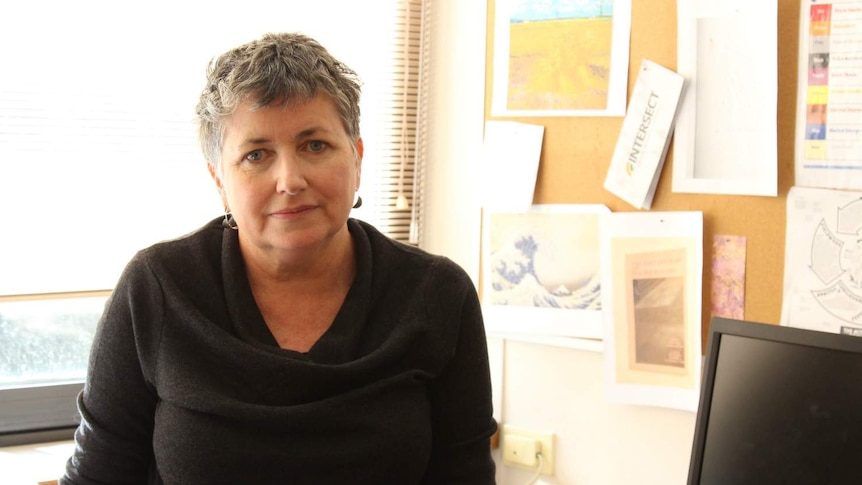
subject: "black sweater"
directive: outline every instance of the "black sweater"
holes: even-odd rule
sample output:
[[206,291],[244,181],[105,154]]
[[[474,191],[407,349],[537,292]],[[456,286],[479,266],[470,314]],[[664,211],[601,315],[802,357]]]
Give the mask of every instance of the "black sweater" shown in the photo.
[[449,260],[388,239],[370,225],[353,219],[347,222],[357,250],[357,276],[331,327],[307,354],[281,349],[268,329],[253,298],[239,251],[237,233],[215,220],[186,237],[154,245],[138,253],[128,264],[107,304],[93,344],[86,385],[77,402],[83,419],[76,433],[76,447],[60,484],[145,483],[186,484],[494,484],[494,468],[488,439],[494,432],[486,341],[479,302],[473,284],[464,271]]

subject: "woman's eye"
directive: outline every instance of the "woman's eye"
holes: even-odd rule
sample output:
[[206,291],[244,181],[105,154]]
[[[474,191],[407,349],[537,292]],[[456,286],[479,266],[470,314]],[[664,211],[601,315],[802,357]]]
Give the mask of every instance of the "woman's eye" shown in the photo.
[[260,161],[263,157],[263,151],[261,150],[255,150],[245,155],[245,159],[249,161]]
[[308,144],[308,149],[313,152],[317,152],[321,151],[326,147],[326,143],[318,140],[313,140],[315,141],[310,141]]

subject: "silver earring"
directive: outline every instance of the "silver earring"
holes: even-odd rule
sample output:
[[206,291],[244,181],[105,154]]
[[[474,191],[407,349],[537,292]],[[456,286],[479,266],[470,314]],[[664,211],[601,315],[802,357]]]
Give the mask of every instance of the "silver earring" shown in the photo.
[[237,224],[231,212],[226,210],[225,213],[223,223],[223,227],[235,230],[239,229],[238,228]]
[[351,207],[355,208],[353,209],[361,207],[362,203],[362,199],[361,196],[357,196],[357,198],[353,206]]

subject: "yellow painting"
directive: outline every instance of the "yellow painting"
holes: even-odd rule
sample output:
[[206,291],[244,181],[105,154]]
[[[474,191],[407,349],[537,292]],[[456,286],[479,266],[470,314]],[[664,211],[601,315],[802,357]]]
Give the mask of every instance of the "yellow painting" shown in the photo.
[[603,17],[556,19],[512,23],[510,29],[508,108],[514,110],[603,109],[607,106],[611,55],[612,16]]
[[628,73],[628,48],[630,24],[630,0],[497,0],[495,49],[494,98],[492,108],[495,115],[595,116],[599,115],[624,116]]

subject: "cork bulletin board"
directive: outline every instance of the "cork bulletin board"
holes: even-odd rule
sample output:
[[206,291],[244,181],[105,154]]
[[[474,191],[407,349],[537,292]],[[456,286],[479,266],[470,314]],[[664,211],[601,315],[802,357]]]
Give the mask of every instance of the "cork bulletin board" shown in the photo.
[[[785,206],[788,193],[794,182],[794,149],[797,82],[800,0],[778,0],[778,88],[777,113],[778,197],[677,193],[671,191],[674,156],[671,143],[650,211],[702,211],[704,224],[702,322],[704,344],[711,314],[712,244],[714,235],[746,236],[745,319],[778,325],[781,315],[785,237]],[[533,204],[604,204],[613,212],[637,210],[603,188],[604,182],[623,119],[618,117],[491,117],[493,71],[495,0],[489,0],[487,22],[485,120],[510,120],[541,125],[545,127]],[[674,70],[677,66],[676,23],[676,0],[632,0],[628,90],[630,97],[643,57]]]

